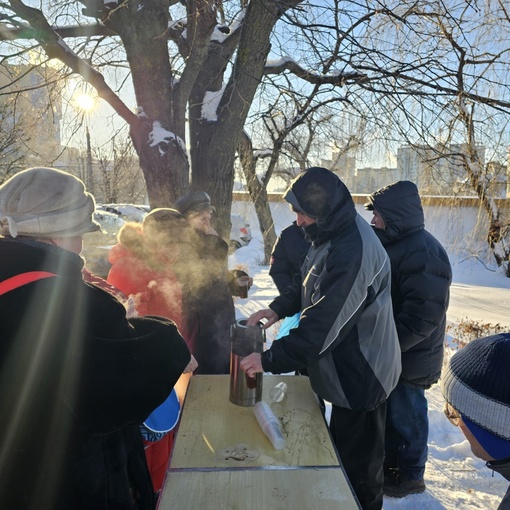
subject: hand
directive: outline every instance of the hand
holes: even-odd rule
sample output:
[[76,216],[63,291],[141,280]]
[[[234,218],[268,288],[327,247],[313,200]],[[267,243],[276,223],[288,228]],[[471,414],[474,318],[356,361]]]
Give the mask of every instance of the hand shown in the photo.
[[198,364],[196,360],[192,354],[191,357],[190,361],[184,370],[183,373],[184,374],[190,373],[194,371],[198,366]]
[[263,325],[263,329],[266,329],[278,321],[279,319],[278,315],[273,310],[268,308],[269,309],[264,309],[254,313],[247,320],[247,326],[254,326],[263,319],[268,319]]
[[256,373],[263,372],[261,361],[261,353],[252,353],[241,360],[241,367],[248,377],[255,377]]
[[136,307],[135,299],[131,296],[124,302],[124,306],[126,309],[126,317],[128,318],[137,317],[138,315]]

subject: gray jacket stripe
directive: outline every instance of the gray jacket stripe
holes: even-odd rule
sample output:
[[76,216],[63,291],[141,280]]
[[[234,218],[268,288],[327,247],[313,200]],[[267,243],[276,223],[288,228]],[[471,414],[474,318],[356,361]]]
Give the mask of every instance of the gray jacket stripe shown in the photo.
[[[367,290],[375,281],[383,270],[387,260],[387,253],[385,255],[381,266],[368,285],[360,286],[358,281],[361,277],[359,272],[348,299],[340,311],[336,320],[326,338],[325,343],[319,355],[321,355],[328,349],[338,336],[343,328],[356,313],[364,303],[368,294]],[[363,265],[360,269],[360,273],[363,272]],[[357,296],[352,294],[360,294],[361,290],[361,295]]]

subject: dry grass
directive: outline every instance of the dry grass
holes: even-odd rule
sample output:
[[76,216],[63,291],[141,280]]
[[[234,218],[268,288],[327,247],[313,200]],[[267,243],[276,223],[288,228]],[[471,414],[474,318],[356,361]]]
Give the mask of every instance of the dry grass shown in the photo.
[[471,341],[477,338],[489,336],[507,331],[507,328],[499,324],[484,323],[480,320],[476,321],[466,318],[453,325],[447,325],[446,331],[447,335],[451,336],[453,347],[459,349],[464,347]]

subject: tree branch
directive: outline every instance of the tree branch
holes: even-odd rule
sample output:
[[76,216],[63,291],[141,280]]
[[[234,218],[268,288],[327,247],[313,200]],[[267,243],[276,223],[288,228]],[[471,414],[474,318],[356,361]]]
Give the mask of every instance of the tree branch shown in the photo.
[[140,123],[139,119],[107,84],[102,74],[93,69],[85,60],[81,58],[72,51],[63,40],[52,28],[40,10],[25,5],[19,0],[10,0],[11,7],[16,14],[26,20],[32,28],[31,37],[35,39],[41,46],[49,58],[54,58],[59,60],[67,66],[74,72],[78,74],[95,88],[99,97],[105,100],[130,126],[135,127]]

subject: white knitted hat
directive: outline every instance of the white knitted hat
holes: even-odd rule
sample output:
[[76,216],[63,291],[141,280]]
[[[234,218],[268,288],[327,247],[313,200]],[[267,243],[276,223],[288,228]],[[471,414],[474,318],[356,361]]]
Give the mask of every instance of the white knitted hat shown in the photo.
[[0,234],[13,237],[22,236],[37,238],[49,238],[72,237],[99,230],[101,226],[93,220],[93,213],[95,209],[95,203],[92,195],[86,192],[83,182],[71,174],[51,168],[42,167],[25,170],[13,176],[0,187]]

